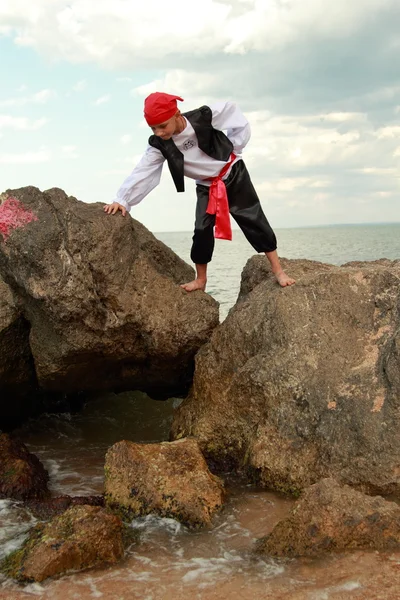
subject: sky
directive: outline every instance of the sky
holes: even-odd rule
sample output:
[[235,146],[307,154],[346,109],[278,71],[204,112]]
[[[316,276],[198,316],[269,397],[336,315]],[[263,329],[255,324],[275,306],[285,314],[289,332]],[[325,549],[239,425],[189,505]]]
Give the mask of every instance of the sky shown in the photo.
[[[234,100],[249,119],[253,134],[243,156],[269,221],[275,228],[351,223],[400,222],[400,0],[219,0],[168,0],[0,0],[0,192],[33,184],[42,190],[57,187],[85,202],[111,202],[124,179],[129,175],[145,149],[150,131],[143,118],[143,100],[151,91],[162,91],[183,96],[185,102],[179,106],[184,111],[220,100]],[[166,165],[160,185],[130,213],[154,232],[193,230],[195,199],[195,183],[187,180],[185,194],[176,193]]]

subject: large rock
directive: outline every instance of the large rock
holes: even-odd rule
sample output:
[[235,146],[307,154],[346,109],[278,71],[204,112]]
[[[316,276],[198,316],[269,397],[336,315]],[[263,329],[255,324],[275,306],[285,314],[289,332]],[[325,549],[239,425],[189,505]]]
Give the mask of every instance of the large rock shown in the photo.
[[47,392],[40,389],[36,378],[34,362],[31,352],[29,342],[30,326],[23,313],[23,309],[20,302],[16,298],[11,289],[0,277],[0,429],[9,431],[28,418],[49,410],[68,410],[71,398],[65,396],[62,392],[58,393]]
[[0,433],[0,498],[11,498],[19,500],[23,500],[32,499],[41,500],[45,498],[50,494],[47,486],[49,479],[48,474],[42,464],[36,456],[29,452],[25,445],[21,442],[4,433]]
[[30,500],[25,502],[25,507],[29,509],[30,513],[36,518],[42,521],[48,521],[64,513],[68,509],[73,506],[87,505],[94,506],[104,507],[105,503],[103,496],[77,496],[73,497],[66,495],[44,499],[46,500]]
[[13,290],[22,305],[24,316],[30,325],[30,345],[40,386],[44,389],[68,392],[93,389],[141,389],[154,394],[158,392],[168,394],[186,389],[193,374],[193,357],[218,323],[218,305],[211,297],[201,292],[189,294],[180,288],[179,284],[193,277],[193,270],[139,223],[130,217],[105,215],[101,204],[86,204],[66,195],[62,190],[54,189],[42,193],[35,187],[8,190],[3,196],[0,208],[0,273]]
[[123,440],[110,448],[106,455],[105,474],[105,493],[107,503],[120,509],[131,517],[136,517],[152,513],[165,517],[174,518],[194,528],[211,524],[212,517],[222,506],[224,493],[223,486],[219,479],[210,472],[196,441],[191,438],[170,443],[166,442],[158,444],[139,444]]
[[394,551],[400,549],[400,506],[393,502],[389,502],[378,496],[370,497],[347,486],[341,487],[334,479],[325,479],[307,489],[293,508],[289,516],[277,524],[269,535],[257,542],[258,552],[274,556],[316,556],[326,552],[366,549]]
[[46,525],[42,524],[35,527],[30,536],[21,549],[8,556],[3,562],[1,569],[8,575],[20,581],[31,581],[40,582],[50,577],[61,575],[72,570],[76,571],[109,564],[114,564],[123,557],[124,552],[123,537],[123,526],[119,517],[109,514],[102,508],[91,506],[74,506]]
[[0,405],[0,419],[8,419],[17,418],[25,397],[34,390],[36,383],[33,361],[29,346],[29,326],[23,316],[20,308],[17,304],[10,288],[0,277],[0,396],[3,401]]
[[227,466],[245,469],[263,485],[287,492],[297,492],[322,478],[331,476],[374,493],[398,493],[400,489],[400,445],[399,422],[400,398],[400,329],[399,325],[400,261],[383,260],[370,263],[354,263],[340,267],[303,260],[285,262],[286,269],[297,279],[297,285],[282,289],[273,281],[264,257],[253,257],[244,270],[239,301],[197,356],[193,389],[189,397],[177,410],[172,429],[172,438],[196,436],[205,455],[221,468]]

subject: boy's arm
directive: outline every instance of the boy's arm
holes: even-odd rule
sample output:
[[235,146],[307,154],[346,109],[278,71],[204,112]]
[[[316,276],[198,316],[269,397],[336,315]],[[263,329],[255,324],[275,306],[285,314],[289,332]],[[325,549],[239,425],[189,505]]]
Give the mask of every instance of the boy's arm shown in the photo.
[[235,103],[230,101],[216,103],[209,107],[212,109],[212,124],[214,128],[221,131],[225,131],[227,136],[233,144],[233,150],[236,155],[241,154],[250,139],[251,133],[250,125],[247,119]]
[[123,215],[133,207],[138,204],[159,184],[163,166],[165,159],[160,151],[150,146],[149,145],[143,156],[132,172],[124,181],[117,192],[116,196],[112,202],[104,207],[104,211],[110,214],[115,214],[118,210],[122,211]]

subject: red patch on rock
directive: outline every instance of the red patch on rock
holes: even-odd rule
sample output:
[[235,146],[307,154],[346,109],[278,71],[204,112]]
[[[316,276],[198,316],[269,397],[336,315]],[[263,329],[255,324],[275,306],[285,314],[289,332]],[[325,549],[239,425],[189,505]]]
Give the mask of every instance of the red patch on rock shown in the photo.
[[31,222],[38,220],[38,217],[32,212],[24,207],[24,205],[17,199],[13,197],[8,197],[0,206],[0,232],[2,235],[5,242],[12,230],[18,228],[22,227]]

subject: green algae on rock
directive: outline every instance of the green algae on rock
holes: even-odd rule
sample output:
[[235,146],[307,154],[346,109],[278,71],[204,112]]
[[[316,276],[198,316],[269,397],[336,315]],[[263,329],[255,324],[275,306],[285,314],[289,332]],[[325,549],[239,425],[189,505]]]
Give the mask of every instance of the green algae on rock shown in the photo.
[[101,508],[83,505],[73,507],[54,519],[50,523],[37,525],[31,532],[29,537],[22,548],[12,553],[3,560],[0,566],[0,570],[5,574],[21,582],[27,582],[31,581],[40,582],[50,577],[58,576],[73,570],[77,571],[107,564],[115,564],[124,556],[124,528],[120,519]]
[[105,495],[107,504],[127,519],[153,513],[163,517],[173,518],[191,527],[196,528],[210,525],[213,517],[223,505],[224,489],[221,480],[211,473],[195,439],[183,439],[175,442],[165,442],[158,444],[139,444],[127,441],[118,442],[107,451],[105,467]]

